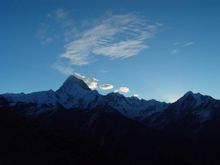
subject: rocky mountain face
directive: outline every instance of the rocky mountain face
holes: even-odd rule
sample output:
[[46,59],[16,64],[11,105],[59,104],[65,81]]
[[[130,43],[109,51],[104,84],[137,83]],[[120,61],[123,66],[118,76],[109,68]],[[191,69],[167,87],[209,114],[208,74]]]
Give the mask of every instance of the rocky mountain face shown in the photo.
[[147,164],[154,165],[175,164],[187,165],[202,164],[206,165],[213,164],[219,164],[220,160],[218,155],[220,146],[220,101],[197,93],[188,92],[181,98],[174,103],[170,104],[153,100],[145,100],[134,97],[126,97],[118,93],[112,93],[105,95],[100,95],[96,90],[92,90],[82,81],[71,75],[56,92],[52,90],[26,94],[22,93],[18,94],[4,94],[0,95],[0,164],[5,165],[16,164],[14,165],[39,164],[47,165],[54,164],[63,164],[67,165],[80,164]]

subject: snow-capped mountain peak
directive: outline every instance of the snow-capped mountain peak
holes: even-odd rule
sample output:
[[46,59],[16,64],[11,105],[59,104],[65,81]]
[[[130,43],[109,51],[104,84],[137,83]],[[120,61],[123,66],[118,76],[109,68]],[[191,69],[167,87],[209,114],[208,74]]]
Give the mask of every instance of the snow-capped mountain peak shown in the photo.
[[190,114],[191,115],[195,116],[195,117],[199,122],[203,122],[209,120],[211,116],[212,111],[220,108],[220,101],[218,100],[216,100],[209,96],[203,95],[199,93],[194,93],[190,91],[174,103],[169,106],[167,111],[170,115],[172,112],[175,117],[176,115],[176,118],[182,118]]
[[61,87],[62,88],[66,88],[66,89],[71,91],[73,89],[77,88],[81,88],[81,89],[90,91],[91,90],[83,80],[79,79],[73,75],[70,75],[65,81]]
[[191,91],[186,92],[183,96],[184,97],[191,96],[189,95],[193,95],[195,94]]
[[58,102],[66,108],[68,109],[73,108],[77,108],[90,109],[97,105],[101,97],[96,90],[91,90],[83,80],[79,79],[73,75],[70,75],[63,84],[56,92],[58,98]]
[[191,91],[188,92],[181,98],[176,102],[179,104],[187,104],[187,105],[192,107],[193,106],[194,108],[201,105],[202,104],[204,104],[211,100],[213,100],[213,98],[212,97],[203,95],[199,93],[194,93]]

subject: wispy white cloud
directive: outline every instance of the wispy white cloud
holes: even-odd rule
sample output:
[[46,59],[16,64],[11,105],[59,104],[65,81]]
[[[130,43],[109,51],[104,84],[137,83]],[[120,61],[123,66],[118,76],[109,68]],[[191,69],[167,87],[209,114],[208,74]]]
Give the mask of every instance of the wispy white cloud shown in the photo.
[[70,75],[74,73],[74,69],[72,67],[66,66],[59,64],[56,64],[52,65],[52,68],[58,71],[63,74],[68,75]]
[[54,11],[47,14],[47,17],[54,19],[58,21],[62,21],[68,19],[68,12],[61,8],[60,8],[58,9],[57,9]]
[[191,42],[184,43],[182,46],[182,47],[186,47],[194,45],[196,43],[193,41],[189,41]]
[[182,49],[186,47],[188,47],[193,45],[196,43],[194,41],[190,41],[188,42],[182,43],[184,42],[180,43],[182,42],[176,42],[172,44],[176,47],[173,49],[172,51],[171,49],[171,54],[176,54],[180,52],[181,50]]
[[42,23],[36,33],[36,38],[38,38],[43,45],[46,45],[52,43],[56,37],[55,35],[51,36],[53,35],[49,35],[49,26],[46,24]]
[[93,49],[95,50],[92,52],[98,55],[102,55],[114,58],[126,58],[131,56],[138,55],[140,51],[146,48],[148,48],[148,45],[144,45],[142,41],[134,40],[129,40],[125,41],[122,41],[118,43],[115,43],[111,45],[107,46],[108,45],[101,47]]
[[128,93],[130,91],[128,87],[122,86],[124,87],[120,87],[118,90],[118,92],[123,93]]
[[61,8],[50,12],[46,15],[45,19],[40,25],[38,29],[37,28],[36,36],[41,42],[43,45],[49,44],[59,39],[65,41],[63,42],[68,42],[76,36],[77,32],[76,24],[73,18],[72,19],[72,14],[68,11],[65,10]]
[[130,92],[130,89],[128,87],[124,86],[123,86],[118,89],[114,90],[115,93],[126,93]]
[[[100,56],[102,56],[108,59],[128,58],[134,56],[139,55],[142,50],[149,48],[149,44],[145,42],[151,38],[157,33],[158,29],[162,24],[150,22],[143,17],[135,14],[126,14],[116,15],[112,14],[98,19],[92,20],[87,21],[86,25],[77,24],[73,20],[73,18],[70,13],[62,9],[59,9],[53,12],[47,14],[48,21],[41,30],[41,39],[49,43],[58,38],[63,38],[66,44],[64,46],[64,51],[59,56],[58,63],[53,65],[53,68],[64,74],[68,75],[73,74],[78,78],[82,80],[92,89],[98,89],[98,80],[94,78],[87,77],[75,72],[72,67],[75,65],[85,65],[91,63],[95,59]],[[100,86],[100,90],[105,90],[112,89],[113,85],[109,84],[105,84]],[[129,88],[124,86],[115,91],[122,93],[129,93]],[[51,32],[54,28],[53,29],[54,22],[51,25],[51,21],[58,23],[61,29],[55,30]],[[63,32],[63,34],[57,34],[58,31]],[[68,63],[62,64],[63,60]],[[107,71],[103,71],[104,74]]]
[[173,49],[171,52],[171,54],[176,54],[180,51],[177,49]]
[[153,37],[157,30],[160,25],[158,24],[151,24],[144,19],[134,14],[126,14],[124,15],[112,15],[100,20],[93,26],[88,28],[81,33],[79,37],[76,38],[64,46],[65,50],[60,56],[63,58],[69,59],[72,64],[77,65],[82,65],[89,64],[95,56],[105,56],[111,58],[125,58],[137,55],[144,49],[149,47],[145,41],[150,38]]
[[104,85],[100,85],[99,88],[99,89],[104,90],[108,90],[113,89],[114,86],[111,84],[102,84]]
[[103,69],[98,71],[99,73],[103,73],[104,75],[104,73],[108,73],[108,70]]

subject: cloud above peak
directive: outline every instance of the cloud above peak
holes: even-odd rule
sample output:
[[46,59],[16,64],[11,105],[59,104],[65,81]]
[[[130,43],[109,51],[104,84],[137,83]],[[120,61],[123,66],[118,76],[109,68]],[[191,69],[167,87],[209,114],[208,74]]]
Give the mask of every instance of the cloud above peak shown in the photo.
[[67,67],[60,64],[56,64],[52,65],[52,67],[53,68],[61,73],[65,75],[72,75],[81,80],[85,83],[86,83],[89,88],[93,90],[98,88],[98,84],[99,80],[93,77],[89,77],[79,74],[81,73],[74,72],[74,71],[71,67]]
[[92,60],[98,56],[104,56],[111,59],[122,58],[126,58],[137,55],[144,49],[149,47],[145,41],[150,38],[153,37],[157,30],[160,25],[158,24],[154,24],[150,23],[143,18],[137,15],[133,14],[124,14],[120,15],[111,15],[104,18],[100,19],[95,23],[91,26],[87,27],[76,37],[72,41],[68,43],[64,46],[64,52],[59,56],[66,59],[67,59],[74,65],[84,65],[89,64]]
[[99,89],[104,90],[109,90],[114,88],[115,87],[111,84],[102,84],[104,85],[100,85],[99,88]]
[[122,86],[124,87],[120,87],[118,90],[118,92],[123,93],[128,93],[130,91],[128,87]]
[[[73,73],[81,79],[92,89],[98,89],[98,80],[91,78],[86,77],[79,74],[75,73],[75,68],[78,68],[78,66],[87,65],[93,61],[110,59],[110,60],[117,59],[121,59],[133,57],[141,54],[141,51],[150,47],[148,40],[155,35],[162,24],[157,23],[153,23],[147,20],[143,17],[139,15],[133,13],[123,14],[109,14],[103,17],[97,19],[89,20],[79,23],[70,20],[72,19],[71,12],[67,12],[63,9],[59,9],[47,15],[50,20],[54,20],[57,22],[62,24],[61,26],[63,30],[64,34],[62,35],[65,41],[64,48],[63,52],[60,53],[57,61],[52,67],[62,73],[67,75]],[[99,90],[108,90],[113,89],[113,84],[104,84],[99,86]],[[115,91],[122,93],[128,93],[130,88],[123,86]],[[105,70],[101,70],[100,73],[104,73],[109,72]]]
[[83,81],[87,84],[89,88],[93,90],[97,88],[97,85],[99,80],[95,78],[91,77],[93,78],[89,77],[87,77],[75,72],[76,73],[73,73],[74,76],[79,79]]

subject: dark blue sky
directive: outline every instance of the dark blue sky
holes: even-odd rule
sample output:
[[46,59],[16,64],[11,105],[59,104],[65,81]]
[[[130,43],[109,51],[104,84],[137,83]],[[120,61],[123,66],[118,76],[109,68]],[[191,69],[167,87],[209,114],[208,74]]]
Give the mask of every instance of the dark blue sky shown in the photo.
[[0,93],[11,92],[27,92],[51,89],[57,89],[69,74],[78,73],[92,88],[96,88],[103,94],[113,91],[118,91],[130,96],[136,94],[143,98],[149,99],[153,98],[164,101],[174,101],[188,91],[200,92],[220,99],[220,52],[219,47],[220,39],[219,35],[220,23],[220,2],[216,0],[139,0],[82,0],[78,1],[74,0],[18,0],[1,1],[0,10],[0,18],[1,22],[0,31],[1,54],[0,59]]

